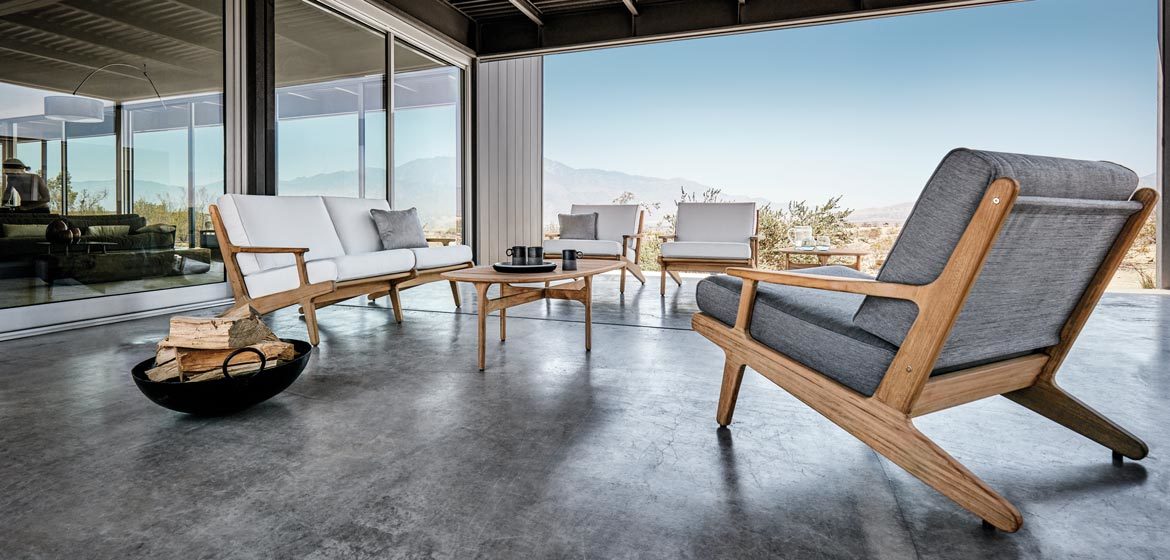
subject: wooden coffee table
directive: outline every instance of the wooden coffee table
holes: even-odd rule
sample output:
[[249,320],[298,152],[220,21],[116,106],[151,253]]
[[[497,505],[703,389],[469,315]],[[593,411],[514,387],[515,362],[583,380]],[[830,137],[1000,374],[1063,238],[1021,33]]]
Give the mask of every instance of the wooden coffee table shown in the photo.
[[[585,351],[591,350],[591,299],[592,279],[594,275],[623,268],[625,264],[620,261],[580,259],[577,263],[577,271],[563,271],[559,262],[554,272],[517,274],[496,272],[491,266],[481,266],[444,273],[441,277],[451,281],[472,283],[477,291],[478,323],[478,366],[481,371],[485,369],[485,346],[487,314],[499,309],[500,325],[500,341],[506,340],[506,309],[542,299],[558,299],[579,301],[585,305]],[[486,293],[493,284],[500,284],[500,297],[489,299]],[[514,286],[521,283],[545,283],[545,287]],[[575,280],[574,282],[549,287],[547,282]]]

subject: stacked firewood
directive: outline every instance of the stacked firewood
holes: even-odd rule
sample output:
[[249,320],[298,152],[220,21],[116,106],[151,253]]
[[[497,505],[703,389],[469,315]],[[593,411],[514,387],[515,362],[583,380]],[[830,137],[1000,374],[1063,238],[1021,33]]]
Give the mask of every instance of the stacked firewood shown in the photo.
[[[256,349],[265,356],[267,369],[296,357],[293,345],[282,341],[262,322],[254,309],[246,305],[231,309],[217,317],[173,317],[170,321],[169,335],[157,345],[155,367],[145,372],[150,380],[158,382],[164,381],[197,382],[223,378],[223,362],[232,352],[245,347]],[[228,368],[229,375],[243,375],[261,370],[261,358],[256,353],[247,351],[233,357]]]

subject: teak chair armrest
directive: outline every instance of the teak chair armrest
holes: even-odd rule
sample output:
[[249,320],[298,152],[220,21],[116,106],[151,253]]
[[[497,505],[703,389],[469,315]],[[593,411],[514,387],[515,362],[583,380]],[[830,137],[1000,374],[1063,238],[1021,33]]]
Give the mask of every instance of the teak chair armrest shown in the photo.
[[235,252],[246,253],[258,253],[267,254],[280,253],[303,254],[309,251],[309,248],[284,247],[271,247],[249,246],[238,246],[233,248]]
[[543,238],[547,240],[558,239],[560,235],[559,233],[545,233]]
[[435,243],[439,243],[444,246],[449,246],[453,242],[457,241],[457,239],[452,237],[427,237],[426,240],[429,243],[433,242]]
[[678,235],[674,234],[658,234],[659,239],[662,241],[676,240]]
[[755,282],[762,282],[833,291],[917,301],[920,296],[921,286],[884,282],[875,280],[823,275],[815,275],[797,272],[763,270],[754,268],[734,267],[727,269],[727,274]]

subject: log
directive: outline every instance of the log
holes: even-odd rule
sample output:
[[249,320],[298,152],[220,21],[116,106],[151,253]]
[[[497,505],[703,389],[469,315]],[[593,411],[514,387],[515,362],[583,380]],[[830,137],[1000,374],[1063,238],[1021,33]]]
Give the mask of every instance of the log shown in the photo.
[[169,336],[160,343],[160,347],[173,347],[195,349],[233,349],[256,344],[273,336],[272,332],[251,309],[246,307],[230,310],[227,316],[213,318],[180,316],[171,318]]
[[[176,348],[175,357],[179,370],[187,374],[208,371],[221,368],[224,361],[235,349],[212,350],[206,349]],[[296,356],[292,344],[277,340],[265,340],[247,347],[261,351],[270,364],[277,360],[291,360]],[[255,363],[260,363],[260,357],[253,352],[242,352],[231,359],[231,365]]]
[[[190,383],[214,380],[224,378],[222,368],[217,368],[212,370],[200,373],[186,378],[186,382]],[[228,371],[232,376],[242,375],[258,371],[260,370],[260,364],[258,362],[249,364],[229,365]],[[267,362],[265,369],[269,369],[278,365],[275,360]]]

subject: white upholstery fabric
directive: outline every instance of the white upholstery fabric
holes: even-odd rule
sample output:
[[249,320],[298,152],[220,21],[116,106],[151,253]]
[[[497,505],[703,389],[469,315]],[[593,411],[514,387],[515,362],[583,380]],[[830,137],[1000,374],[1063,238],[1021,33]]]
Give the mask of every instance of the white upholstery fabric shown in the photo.
[[413,252],[416,262],[415,267],[420,270],[456,265],[472,261],[472,251],[470,247],[465,245],[451,245],[447,246],[432,246],[425,248],[414,248],[408,250]]
[[[217,200],[217,205],[226,233],[233,244],[240,246],[249,246],[253,245],[249,239],[245,230],[237,208],[235,202],[236,195],[223,195]],[[239,253],[236,259],[242,274],[246,276],[258,272],[260,267],[255,254],[245,253]]]
[[639,210],[639,205],[582,205],[574,204],[571,208],[571,214],[598,213],[597,230],[597,239],[621,243],[623,235],[636,235]]
[[347,197],[331,197],[327,196],[322,198],[346,254],[352,255],[375,252],[383,249],[379,233],[369,211],[374,209],[389,210],[391,205],[384,199],[367,199]]
[[[249,296],[255,298],[275,293],[296,289],[300,284],[297,266],[282,267],[270,269],[245,276],[245,283],[247,287]],[[331,260],[318,260],[305,263],[310,283],[314,283],[337,280],[337,267]]]
[[661,255],[666,258],[732,259],[750,259],[751,255],[750,245],[746,243],[708,242],[667,242],[660,246]]
[[[221,203],[233,203],[247,243],[240,243],[229,228],[229,235],[236,245],[291,247],[305,247],[310,250],[304,255],[307,261],[333,258],[346,254],[321,197],[315,196],[267,196],[228,194],[220,198]],[[292,254],[256,254],[256,260],[260,271],[294,265],[296,260]],[[245,270],[241,265],[241,270],[246,276],[252,272]]]
[[[588,255],[621,255],[621,245],[619,241],[602,240],[556,239],[544,241],[543,247],[546,254],[559,254],[562,250],[569,249],[576,250]],[[632,257],[632,251],[628,254]]]
[[408,271],[415,267],[415,256],[410,250],[402,249],[397,249],[350,255],[345,255],[331,259],[337,269],[337,280],[342,281],[352,280]]
[[679,203],[676,221],[676,234],[678,242],[713,242],[748,243],[755,230],[756,204],[750,203]]

